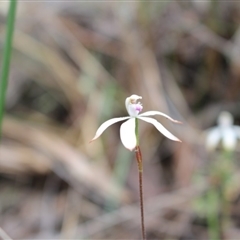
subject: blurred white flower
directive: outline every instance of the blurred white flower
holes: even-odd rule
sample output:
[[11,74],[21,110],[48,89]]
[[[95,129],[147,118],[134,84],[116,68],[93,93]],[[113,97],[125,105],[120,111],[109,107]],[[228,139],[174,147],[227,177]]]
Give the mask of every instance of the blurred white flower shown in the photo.
[[225,150],[233,150],[235,149],[237,144],[237,140],[240,139],[240,127],[235,125],[233,125],[233,116],[228,112],[223,111],[225,112],[221,112],[218,118],[218,126],[211,128],[207,130],[206,141],[206,146],[209,150],[213,150],[217,147],[220,142],[221,141],[222,141],[222,145]]
[[120,137],[122,142],[125,147],[131,151],[136,147],[137,143],[135,132],[136,123],[135,118],[140,119],[146,122],[153,124],[157,129],[159,131],[165,136],[174,141],[178,141],[181,142],[180,140],[171,133],[161,124],[156,120],[148,116],[160,115],[165,117],[173,122],[177,123],[181,123],[178,121],[173,119],[167,115],[161,112],[157,111],[150,111],[140,114],[138,114],[142,111],[143,107],[142,104],[137,100],[142,99],[142,97],[137,95],[131,95],[130,97],[126,98],[125,103],[126,108],[129,115],[130,116],[115,118],[111,119],[103,123],[98,129],[94,137],[91,141],[91,142],[98,138],[108,127],[115,123],[126,120],[128,120],[122,124],[120,128]]

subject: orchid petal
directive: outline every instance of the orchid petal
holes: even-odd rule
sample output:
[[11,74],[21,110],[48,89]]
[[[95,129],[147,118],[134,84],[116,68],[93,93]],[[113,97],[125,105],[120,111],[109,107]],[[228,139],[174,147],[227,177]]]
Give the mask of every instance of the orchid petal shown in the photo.
[[206,141],[206,147],[210,150],[215,149],[219,142],[221,137],[221,132],[218,127],[216,127],[212,128],[212,129],[208,131]]
[[171,133],[160,123],[156,120],[152,118],[146,117],[138,116],[138,118],[144,121],[152,124],[165,136],[170,139],[174,141],[178,141],[181,142],[181,140],[180,140]]
[[237,138],[240,139],[240,127],[238,126],[232,126],[233,130],[236,134]]
[[95,136],[94,137],[90,142],[94,141],[96,139],[110,126],[115,123],[131,118],[129,117],[118,117],[120,118],[115,118],[108,120],[101,125],[96,132]]
[[135,148],[137,143],[136,139],[135,130],[135,118],[132,118],[122,124],[120,130],[120,137],[122,142],[125,147],[131,151]]
[[143,113],[138,115],[140,117],[146,117],[150,116],[159,115],[164,117],[170,120],[175,123],[181,123],[181,122],[176,120],[165,114],[161,112],[157,111],[148,111]]
[[227,128],[223,129],[222,134],[222,142],[224,149],[228,150],[232,150],[235,149],[237,142],[237,136],[233,129],[231,128],[233,127],[225,127]]

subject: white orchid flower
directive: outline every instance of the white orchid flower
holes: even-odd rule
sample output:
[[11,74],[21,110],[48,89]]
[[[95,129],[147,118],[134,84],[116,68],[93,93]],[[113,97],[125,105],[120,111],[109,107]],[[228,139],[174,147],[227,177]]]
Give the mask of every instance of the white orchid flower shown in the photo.
[[217,147],[220,142],[221,141],[222,141],[222,145],[224,149],[229,150],[233,150],[235,149],[237,144],[237,140],[240,139],[240,127],[235,125],[233,125],[233,117],[229,112],[223,111],[225,112],[221,112],[218,118],[218,126],[216,127],[210,128],[207,132],[206,142],[206,146],[209,150],[213,150]]
[[94,137],[91,141],[91,142],[98,138],[108,127],[115,123],[126,120],[128,120],[122,124],[120,128],[120,137],[122,142],[125,147],[131,151],[136,147],[137,143],[136,134],[135,135],[136,122],[136,118],[152,124],[156,127],[158,131],[160,131],[163,135],[172,140],[181,142],[180,140],[171,133],[161,124],[156,120],[152,118],[148,117],[151,116],[158,115],[163,116],[175,123],[181,123],[178,121],[173,119],[167,115],[161,112],[157,111],[150,111],[140,114],[138,114],[142,111],[143,107],[142,104],[137,100],[142,99],[142,97],[137,95],[131,95],[130,97],[126,98],[125,103],[126,108],[129,115],[130,116],[114,118],[109,120],[108,120],[101,125],[98,129]]

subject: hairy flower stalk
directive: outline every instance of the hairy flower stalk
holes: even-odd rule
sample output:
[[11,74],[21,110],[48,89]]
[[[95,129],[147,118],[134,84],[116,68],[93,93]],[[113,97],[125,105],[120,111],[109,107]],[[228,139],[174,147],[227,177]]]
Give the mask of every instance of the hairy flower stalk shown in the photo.
[[139,190],[140,202],[141,220],[142,235],[142,239],[146,239],[145,227],[144,216],[144,211],[143,194],[143,180],[142,182],[143,176],[142,178],[143,174],[142,157],[140,147],[138,146],[136,146],[135,150],[137,162],[138,163],[139,181]]
[[141,103],[137,101],[143,97],[136,95],[131,95],[130,97],[126,98],[125,103],[126,108],[129,116],[125,117],[114,118],[106,121],[99,127],[94,137],[91,142],[98,138],[108,127],[115,123],[126,120],[120,127],[120,137],[122,142],[125,147],[131,151],[135,150],[136,157],[138,165],[139,177],[139,185],[140,203],[141,217],[142,235],[142,239],[146,239],[145,227],[144,220],[144,214],[143,193],[143,189],[142,176],[143,172],[142,157],[141,152],[139,144],[138,119],[142,120],[146,122],[150,123],[155,126],[158,131],[168,138],[174,141],[182,142],[171,133],[160,123],[156,120],[148,116],[158,115],[163,116],[171,121],[175,123],[181,123],[178,121],[173,119],[167,115],[161,112],[157,111],[149,111],[144,113],[138,114],[142,111],[143,107]]
[[144,211],[143,194],[143,180],[142,182],[143,176],[143,171],[142,156],[139,144],[138,124],[138,120],[136,117],[135,122],[135,130],[136,140],[137,144],[135,148],[135,153],[137,161],[138,166],[139,180],[139,191],[140,203],[141,221],[142,235],[142,239],[146,239],[145,227],[144,218]]

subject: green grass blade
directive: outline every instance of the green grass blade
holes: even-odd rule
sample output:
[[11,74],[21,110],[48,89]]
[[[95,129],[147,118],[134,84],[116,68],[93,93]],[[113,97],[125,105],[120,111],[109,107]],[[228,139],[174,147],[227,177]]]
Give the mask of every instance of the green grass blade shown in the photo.
[[7,89],[9,72],[11,56],[12,44],[13,35],[14,31],[14,27],[16,11],[17,4],[17,0],[11,0],[10,3],[9,7],[7,24],[6,31],[6,35],[5,44],[3,50],[2,66],[1,70],[0,89],[0,137],[1,135],[2,123],[4,114],[5,102],[6,93]]

